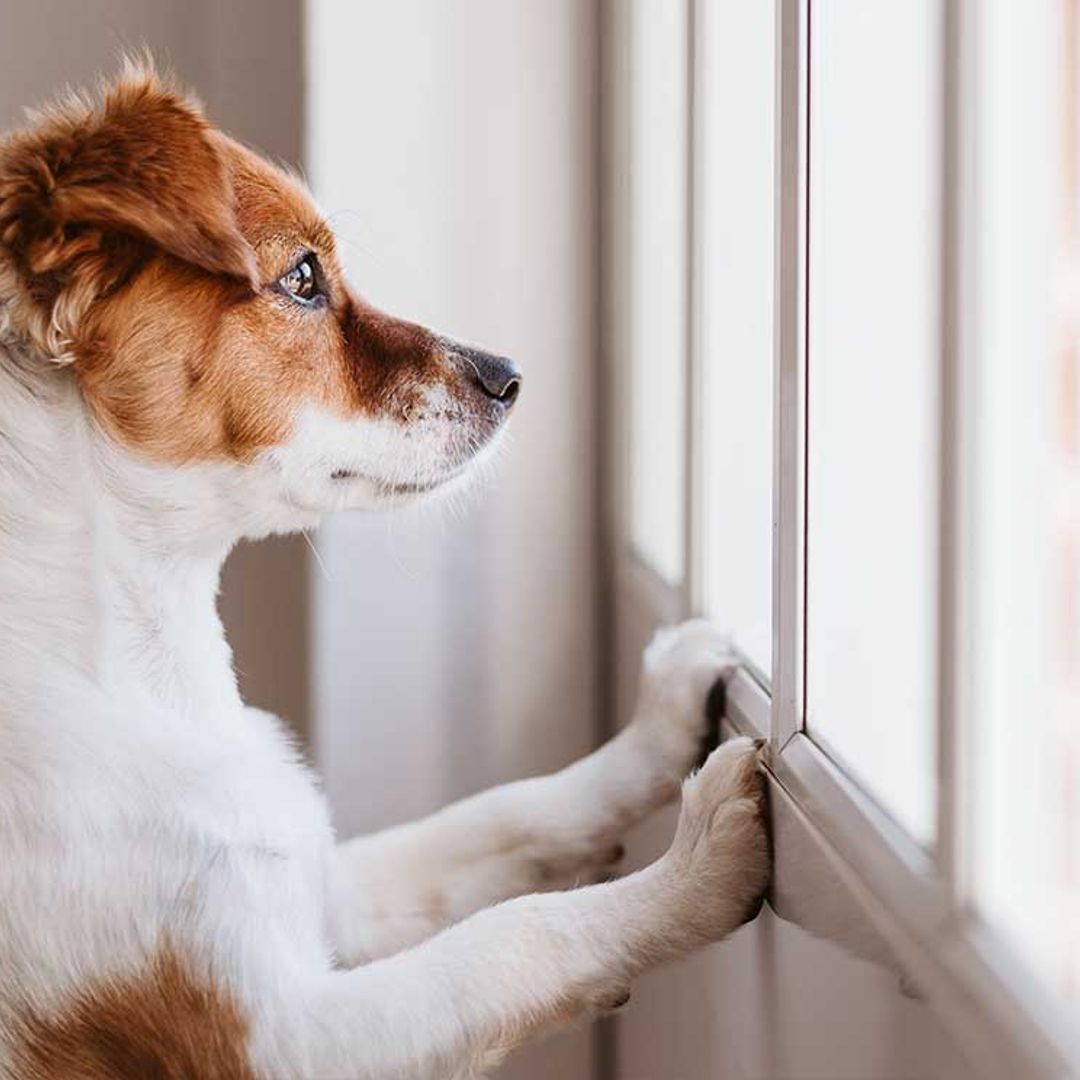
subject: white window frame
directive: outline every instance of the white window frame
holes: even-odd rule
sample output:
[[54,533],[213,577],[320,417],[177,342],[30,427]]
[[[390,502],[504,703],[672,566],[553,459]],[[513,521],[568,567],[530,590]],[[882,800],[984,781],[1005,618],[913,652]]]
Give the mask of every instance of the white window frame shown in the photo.
[[[967,904],[963,864],[965,765],[964,697],[970,662],[963,644],[970,601],[960,569],[971,539],[965,534],[970,470],[970,435],[964,390],[973,362],[973,199],[963,197],[973,184],[977,0],[942,0],[943,156],[941,492],[940,639],[937,842],[930,852],[915,841],[804,731],[804,538],[808,152],[809,0],[776,0],[776,60],[773,645],[771,688],[742,668],[728,687],[726,723],[735,731],[769,740],[771,780],[812,826],[833,866],[841,863],[868,917],[934,1012],[983,1075],[1050,1076],[1080,1074],[1080,1037],[1060,1004],[1024,966],[1001,937],[974,916]],[[700,118],[695,109],[701,66],[693,29],[703,0],[688,0],[688,278],[686,534],[685,579],[679,588],[667,585],[634,554],[627,529],[625,461],[629,460],[616,358],[625,355],[621,279],[627,251],[617,223],[625,196],[611,180],[618,170],[609,168],[605,258],[611,307],[607,346],[615,418],[608,453],[615,488],[610,536],[615,620],[630,619],[638,628],[615,653],[615,677],[628,678],[644,628],[687,616],[701,609],[703,476],[699,315],[702,303],[701,254],[695,211],[703,180],[693,149],[700,141]],[[625,40],[625,13],[614,3],[605,12],[611,97],[605,118],[615,129],[605,143],[608,162],[618,159],[629,136],[629,119],[613,82],[626,74],[618,43]]]

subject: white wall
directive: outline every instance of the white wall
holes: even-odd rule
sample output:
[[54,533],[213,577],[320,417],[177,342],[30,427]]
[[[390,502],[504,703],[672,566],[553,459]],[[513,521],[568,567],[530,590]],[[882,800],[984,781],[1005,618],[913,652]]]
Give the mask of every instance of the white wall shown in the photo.
[[[594,5],[576,0],[405,0],[397,3],[315,0],[307,6],[308,172],[319,200],[346,244],[344,252],[354,283],[379,306],[513,356],[526,374],[511,445],[494,478],[464,511],[345,517],[326,523],[317,539],[324,570],[313,567],[314,744],[341,832],[368,830],[427,812],[451,798],[503,780],[558,766],[589,749],[595,724],[594,510],[595,306]],[[512,1075],[568,1078],[587,1075],[588,1036],[581,1032],[512,1065]]]

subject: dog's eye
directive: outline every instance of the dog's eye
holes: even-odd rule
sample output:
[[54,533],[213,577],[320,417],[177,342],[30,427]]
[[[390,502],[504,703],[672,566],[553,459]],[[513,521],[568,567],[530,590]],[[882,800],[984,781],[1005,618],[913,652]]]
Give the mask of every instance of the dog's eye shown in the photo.
[[315,267],[311,256],[306,256],[292,269],[279,280],[280,286],[291,296],[301,301],[310,302],[320,295]]

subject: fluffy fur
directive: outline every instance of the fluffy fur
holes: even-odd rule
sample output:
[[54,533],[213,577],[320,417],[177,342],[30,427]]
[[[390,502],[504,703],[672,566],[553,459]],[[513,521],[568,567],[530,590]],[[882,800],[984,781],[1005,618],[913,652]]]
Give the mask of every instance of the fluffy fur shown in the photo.
[[[702,622],[662,634],[646,656],[638,714],[618,738],[562,772],[489,791],[415,824],[337,845],[321,795],[275,719],[242,705],[215,606],[220,562],[237,539],[314,525],[324,512],[394,502],[459,482],[496,442],[518,391],[518,375],[508,363],[374,311],[343,280],[330,233],[299,184],[211,127],[189,100],[147,71],[130,69],[95,104],[73,98],[0,144],[0,972],[0,1074],[19,1078],[474,1077],[526,1037],[620,1003],[638,971],[730,933],[752,909],[769,873],[754,748],[743,741],[721,748],[683,788],[683,811],[672,849],[652,867],[621,880],[552,892],[609,873],[624,830],[676,794],[699,749],[705,689],[731,661],[724,641]],[[319,292],[312,303],[289,291],[290,270],[313,259]]]

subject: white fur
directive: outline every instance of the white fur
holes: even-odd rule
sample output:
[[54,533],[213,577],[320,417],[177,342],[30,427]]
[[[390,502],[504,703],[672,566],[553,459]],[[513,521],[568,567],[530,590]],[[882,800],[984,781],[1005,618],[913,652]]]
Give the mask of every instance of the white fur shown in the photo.
[[453,472],[456,452],[436,423],[410,431],[345,424],[309,410],[299,418],[292,441],[250,466],[157,467],[141,463],[94,428],[71,375],[0,344],[0,1072],[11,1076],[15,1018],[21,1009],[60,1010],[88,982],[138,972],[165,938],[223,981],[250,1021],[250,1052],[260,1076],[393,1078],[473,1076],[523,1037],[615,1003],[637,971],[733,930],[766,880],[765,842],[753,794],[754,749],[741,742],[720,750],[686,789],[679,835],[661,862],[624,880],[497,903],[520,893],[566,885],[606,872],[620,834],[675,793],[699,746],[704,690],[731,658],[712,628],[695,623],[658,640],[647,658],[638,717],[616,740],[563,772],[484,793],[421,822],[335,847],[323,799],[275,719],[242,705],[215,606],[220,563],[239,537],[312,525],[323,510],[381,501],[386,493],[366,481],[331,483],[328,471],[348,466],[382,480],[430,480]]
[[[304,405],[295,421],[289,443],[264,454],[259,466],[278,473],[286,502],[301,512],[318,515],[333,511],[365,508],[401,501],[410,497],[395,490],[400,485],[423,487],[436,484],[442,493],[467,477],[497,452],[504,428],[478,447],[469,440],[467,424],[455,420],[456,413],[445,389],[436,386],[425,391],[425,406],[407,424],[367,418],[345,419],[314,405]],[[338,470],[356,472],[356,479],[335,480],[332,475]]]

